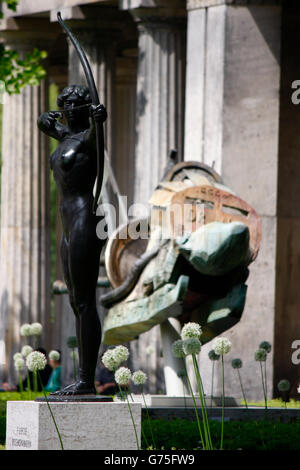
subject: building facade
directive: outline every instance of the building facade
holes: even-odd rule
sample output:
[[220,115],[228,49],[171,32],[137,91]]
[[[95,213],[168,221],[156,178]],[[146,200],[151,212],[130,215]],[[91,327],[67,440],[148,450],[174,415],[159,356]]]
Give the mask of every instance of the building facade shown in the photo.
[[[297,1],[261,0],[64,0],[34,1],[20,0],[16,14],[6,9],[0,28],[0,40],[21,54],[36,47],[47,50],[47,77],[40,86],[24,88],[20,94],[8,97],[3,107],[0,281],[0,340],[6,344],[6,363],[1,372],[12,381],[14,372],[9,358],[20,347],[19,326],[25,322],[40,321],[45,325],[43,343],[48,348],[61,348],[64,356],[69,356],[64,339],[73,333],[73,320],[66,295],[56,299],[55,319],[50,319],[50,223],[48,141],[37,129],[36,120],[40,113],[49,109],[48,83],[55,83],[60,90],[69,83],[84,83],[84,76],[76,54],[56,21],[56,12],[60,10],[83,46],[91,63],[101,101],[105,104],[109,115],[105,131],[107,150],[121,193],[128,196],[128,204],[147,202],[164,170],[170,149],[176,148],[180,159],[201,161],[213,167],[236,193],[254,207],[262,219],[262,243],[258,258],[250,268],[246,306],[241,322],[225,334],[232,341],[232,351],[226,358],[226,394],[240,397],[239,385],[230,364],[232,358],[240,357],[244,364],[242,371],[246,395],[256,400],[262,397],[259,366],[254,360],[254,353],[262,340],[272,342],[272,350],[268,357],[268,394],[276,396],[278,380],[285,378],[290,380],[294,397],[300,381],[299,365],[292,363],[292,343],[300,338],[300,187],[300,109],[291,101],[293,81],[300,79],[300,57],[298,53],[300,8]],[[131,343],[132,366],[149,372],[151,393],[164,391],[159,326]],[[210,390],[211,363],[207,357],[209,344],[202,349],[200,361],[206,392]],[[154,346],[154,353],[145,356],[145,347]],[[216,393],[220,392],[221,384],[216,373]],[[57,277],[61,279],[61,268],[57,257]]]

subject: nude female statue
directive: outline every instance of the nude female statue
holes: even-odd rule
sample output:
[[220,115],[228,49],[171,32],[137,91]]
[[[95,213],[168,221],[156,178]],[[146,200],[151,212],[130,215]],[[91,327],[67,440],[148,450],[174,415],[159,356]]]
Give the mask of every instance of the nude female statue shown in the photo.
[[76,318],[76,332],[79,356],[79,377],[76,382],[55,393],[57,395],[95,394],[94,379],[95,371],[101,339],[101,328],[96,306],[96,288],[99,269],[100,255],[104,242],[96,236],[96,226],[100,218],[93,213],[93,190],[97,169],[94,125],[90,121],[90,111],[94,120],[103,123],[108,116],[103,105],[92,106],[89,90],[86,86],[73,85],[65,88],[57,99],[58,106],[62,108],[67,120],[67,127],[59,122],[60,112],[49,111],[42,114],[38,120],[38,126],[41,131],[59,141],[58,147],[50,158],[50,164],[60,195],[60,212],[63,228],[63,234],[61,244],[61,256],[65,280],[68,290],[71,306]]

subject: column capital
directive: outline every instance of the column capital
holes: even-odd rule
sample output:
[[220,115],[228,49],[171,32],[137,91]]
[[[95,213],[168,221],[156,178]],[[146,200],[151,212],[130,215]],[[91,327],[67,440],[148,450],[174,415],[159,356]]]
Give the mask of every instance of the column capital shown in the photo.
[[58,24],[57,16],[57,12],[61,10],[62,19],[72,28],[78,29],[95,30],[103,31],[120,30],[124,29],[124,13],[117,8],[108,6],[92,7],[85,6],[81,7],[75,6],[77,7],[68,7],[60,9],[55,9],[50,12],[50,22]]
[[282,2],[282,0],[187,0],[187,10],[192,10],[210,7],[223,5],[234,6],[240,6],[263,5],[280,5]]
[[[111,7],[87,8],[89,7],[75,7],[71,8],[64,8],[62,11],[62,16],[67,25],[83,43],[92,45],[95,41],[107,44],[116,40],[120,39],[121,35],[126,31],[127,24],[124,18],[125,13],[115,8]],[[51,11],[51,22],[58,24],[56,14],[57,10]]]
[[171,29],[175,27],[176,30],[181,25],[185,25],[186,11],[186,7],[185,0],[135,0],[131,1],[125,0],[120,0],[120,9],[128,10],[136,22],[141,25],[141,29],[150,27],[155,28]]
[[132,9],[130,12],[138,26],[139,30],[142,31],[153,29],[175,30],[182,29],[186,27],[186,10],[181,9],[169,8],[157,8],[153,9],[147,8]]
[[119,8],[123,10],[131,10],[141,8],[147,8],[151,9],[158,8],[180,8],[185,9],[186,1],[184,0],[119,0]]

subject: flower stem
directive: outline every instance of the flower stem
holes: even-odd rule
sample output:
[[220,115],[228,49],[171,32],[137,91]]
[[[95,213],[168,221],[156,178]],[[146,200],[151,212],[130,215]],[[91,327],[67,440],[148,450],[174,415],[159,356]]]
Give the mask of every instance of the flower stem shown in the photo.
[[38,390],[37,375],[37,371],[33,371],[33,387],[35,394]]
[[211,411],[211,415],[212,417],[212,413],[213,397],[214,381],[214,370],[215,362],[213,359],[212,364],[212,371],[211,388],[211,407],[210,405]]
[[[132,412],[128,398],[128,397],[127,393],[125,393],[128,406],[132,422],[134,429],[136,440],[137,445],[137,449],[140,450],[138,438],[136,428],[134,421]],[[120,386],[118,383],[118,385],[120,391],[122,397],[123,395],[123,394]]]
[[208,419],[207,414],[206,405],[203,386],[197,361],[196,356],[195,354],[192,354],[194,369],[196,377],[201,405],[202,416],[204,428],[204,432],[206,440],[207,449],[212,450],[213,448],[211,439]]
[[151,418],[150,417],[148,408],[146,402],[143,390],[142,388],[142,395],[144,403],[146,409],[147,417],[149,424],[151,434],[154,450],[156,450],[156,446],[153,433],[151,422]]
[[210,444],[211,450],[213,450],[212,440],[211,438],[210,427],[208,418],[207,407],[204,390],[203,384],[200,373],[199,368],[198,370],[199,376],[202,393],[204,405],[204,409],[207,426],[208,433]]
[[[143,422],[141,422],[141,431],[146,443],[147,448],[151,447],[150,446],[145,433],[143,429]],[[132,402],[134,402],[133,396],[132,396],[131,392],[129,392]]]
[[30,397],[30,401],[32,398],[31,393],[31,389],[30,380],[29,373],[27,370],[27,386]]
[[186,396],[185,389],[185,385],[183,380],[182,379],[182,384],[183,390],[184,400],[185,410],[187,409]]
[[237,369],[237,371],[239,379],[242,392],[242,393],[245,403],[246,408],[248,409],[248,406],[246,398],[244,391],[244,389],[242,383],[241,377],[239,369]]
[[63,444],[60,433],[58,429],[56,421],[49,403],[47,397],[47,395],[43,386],[42,381],[38,370],[36,373],[38,376],[43,393],[51,416],[60,442],[61,450],[64,450]]
[[260,360],[259,362],[260,364],[261,373],[262,383],[264,396],[265,404],[265,410],[267,410],[267,399],[265,390],[264,377],[262,365]]
[[225,395],[224,386],[224,356],[225,355],[221,354],[222,366],[222,420],[221,435],[221,439],[220,450],[223,450],[223,446],[224,428],[224,399]]
[[264,361],[264,373],[265,387],[266,397],[268,396],[267,385],[267,372],[266,365],[266,361]]
[[20,393],[23,394],[23,386],[21,374],[19,370],[18,371],[18,375],[19,385]]
[[196,417],[198,428],[202,445],[203,449],[203,450],[207,450],[205,445],[201,427],[200,420],[198,413],[197,406],[191,384],[188,374],[186,366],[185,361],[186,360],[182,359],[186,375],[189,388],[192,398],[194,406]]

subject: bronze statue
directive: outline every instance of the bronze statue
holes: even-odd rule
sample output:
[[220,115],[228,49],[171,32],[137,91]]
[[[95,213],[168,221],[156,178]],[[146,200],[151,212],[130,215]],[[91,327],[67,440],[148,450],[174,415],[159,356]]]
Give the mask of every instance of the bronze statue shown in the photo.
[[[57,121],[58,113],[52,112],[45,112],[38,118],[38,126],[43,132],[59,141],[59,145],[50,158],[50,163],[60,195],[60,212],[63,228],[63,234],[61,244],[61,256],[65,280],[68,290],[71,305],[76,318],[76,333],[78,344],[80,374],[77,382],[56,393],[57,394],[84,394],[95,393],[94,382],[94,375],[101,338],[101,327],[97,312],[95,295],[99,269],[100,255],[104,242],[97,237],[95,228],[100,219],[94,214],[92,209],[94,200],[93,189],[96,178],[97,165],[96,161],[95,130],[89,121],[89,108],[80,106],[92,103],[88,88],[83,86],[73,85],[64,89],[57,101],[59,106],[63,107],[68,125],[66,126]],[[100,105],[92,109],[94,119],[104,123],[106,117],[106,109]]]
[[[60,195],[60,212],[63,228],[61,247],[61,256],[65,280],[68,290],[71,306],[76,318],[76,332],[79,355],[79,377],[76,382],[55,393],[55,395],[72,395],[95,394],[94,379],[95,371],[101,339],[101,327],[96,306],[96,288],[99,270],[100,255],[104,242],[96,236],[96,226],[100,219],[96,214],[97,203],[101,188],[104,162],[103,149],[103,123],[107,117],[106,109],[100,104],[94,81],[85,55],[77,41],[63,22],[59,13],[58,18],[76,48],[85,71],[89,86],[73,85],[66,87],[58,97],[57,103],[61,110],[45,112],[38,118],[38,126],[41,131],[59,141],[58,147],[50,158],[50,163]],[[57,121],[62,114],[66,114],[67,126]],[[93,196],[93,189],[97,177],[96,197]]]

